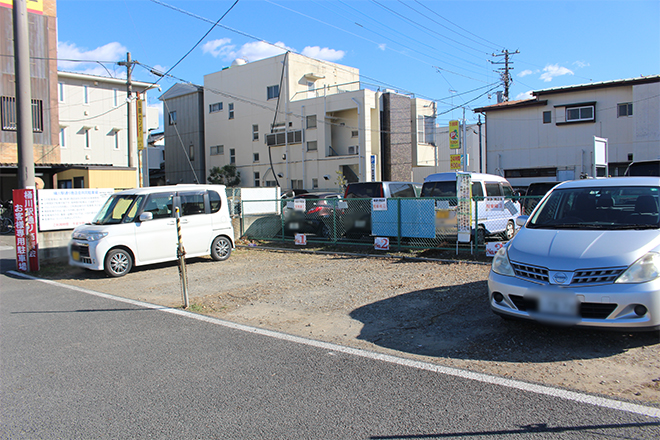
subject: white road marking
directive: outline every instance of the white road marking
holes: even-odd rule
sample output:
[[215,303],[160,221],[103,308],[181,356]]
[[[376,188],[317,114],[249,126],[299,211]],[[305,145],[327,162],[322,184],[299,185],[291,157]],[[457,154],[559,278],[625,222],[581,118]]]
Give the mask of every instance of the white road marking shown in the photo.
[[534,393],[592,405],[656,418],[660,418],[660,409],[572,391],[505,378],[419,361],[339,345],[240,324],[181,310],[116,296],[35,277],[15,271],[8,271],[13,275],[88,294],[145,308],[157,310],[194,319],[228,328],[273,338],[360,357],[447,375],[506,387]]

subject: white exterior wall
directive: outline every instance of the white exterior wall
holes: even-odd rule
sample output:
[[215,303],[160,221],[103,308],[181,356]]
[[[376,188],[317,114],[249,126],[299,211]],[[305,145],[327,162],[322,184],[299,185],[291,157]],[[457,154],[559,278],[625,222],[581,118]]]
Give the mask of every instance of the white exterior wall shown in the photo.
[[[64,133],[60,135],[61,162],[70,164],[107,165],[122,167],[129,167],[127,128],[126,84],[123,80],[62,72],[58,72],[58,91],[63,86],[63,99],[59,98],[59,124]],[[146,104],[146,92],[141,96],[144,100],[145,130],[158,127],[158,109],[148,108]],[[133,121],[133,165],[137,167],[136,121]],[[133,90],[142,90],[150,85],[146,83],[133,82]],[[87,85],[87,103],[85,103],[84,90]],[[89,135],[89,147],[86,141],[86,130]],[[132,115],[136,117],[135,106]]]
[[[267,181],[275,181],[274,174],[280,174],[279,183],[284,188],[291,188],[291,181],[302,181],[305,189],[313,189],[313,179],[317,179],[319,188],[336,188],[337,172],[345,165],[351,165],[359,170],[360,180],[370,179],[368,163],[372,151],[379,151],[378,128],[378,101],[376,92],[359,89],[359,70],[289,53],[283,81],[277,119],[274,118],[277,99],[267,99],[267,87],[280,84],[284,55],[232,67],[204,77],[205,133],[207,168],[221,167],[230,163],[230,149],[234,149],[237,169],[241,174],[241,187],[255,187],[254,173],[259,172],[259,185],[264,186]],[[303,130],[303,143],[271,147],[273,170],[270,165],[265,140],[274,121],[290,131]],[[317,115],[317,128],[306,129],[306,116]],[[209,105],[222,101],[223,110],[209,114]],[[211,148],[220,145],[224,146],[224,155],[211,155]],[[317,150],[308,152],[306,144],[311,141],[317,141]],[[358,154],[349,155],[349,146],[359,145]],[[234,103],[234,119],[229,119],[229,103]],[[258,139],[253,139],[253,125],[258,125]],[[358,130],[358,138],[352,137],[352,131]],[[309,87],[308,82],[314,82],[314,87]],[[254,160],[255,153],[259,155],[258,161]]]
[[[660,102],[660,82],[633,86],[631,84],[581,90],[547,93],[538,92],[539,101],[547,100],[547,104],[487,111],[487,160],[486,169],[488,173],[503,175],[505,170],[557,167],[557,181],[579,178],[581,173],[590,173],[594,143],[594,136],[608,139],[608,163],[627,162],[629,153],[633,155],[635,161],[658,159],[660,154],[659,112]],[[595,122],[565,123],[565,105],[595,102]],[[633,117],[618,117],[617,104],[633,102]],[[512,185],[527,185],[533,181],[553,179],[523,178],[510,178]],[[552,111],[552,122],[548,124],[543,123],[543,111]]]

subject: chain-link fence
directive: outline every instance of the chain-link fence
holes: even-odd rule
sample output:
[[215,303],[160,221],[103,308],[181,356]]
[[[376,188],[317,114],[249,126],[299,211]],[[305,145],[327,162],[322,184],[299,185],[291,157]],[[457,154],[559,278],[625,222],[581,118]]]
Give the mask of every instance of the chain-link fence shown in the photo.
[[[248,239],[293,242],[297,234],[304,234],[307,242],[373,247],[377,237],[388,238],[390,249],[423,249],[454,250],[478,254],[484,253],[488,242],[510,240],[519,228],[514,220],[524,212],[529,213],[530,206],[535,205],[541,197],[495,198],[475,198],[463,201],[455,198],[416,198],[364,199],[354,198],[344,199],[336,194],[321,198],[307,198],[249,201],[241,201],[234,210],[241,218],[241,236]],[[232,198],[241,197],[233,193]]]

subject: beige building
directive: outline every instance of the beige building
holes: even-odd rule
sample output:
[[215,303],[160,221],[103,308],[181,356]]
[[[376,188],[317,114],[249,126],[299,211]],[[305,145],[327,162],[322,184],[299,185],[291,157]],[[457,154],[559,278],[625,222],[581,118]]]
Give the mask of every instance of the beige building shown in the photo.
[[230,67],[204,77],[205,159],[207,170],[230,164],[236,165],[241,177],[241,186],[280,186],[285,189],[326,189],[339,187],[341,175],[346,181],[413,180],[413,168],[426,163],[435,155],[433,143],[434,121],[434,106],[430,102],[390,92],[380,92],[361,88],[358,69],[288,53],[250,63],[238,59]]
[[594,165],[598,155],[595,144],[604,138],[607,142],[606,166],[595,169],[598,176],[611,175],[622,175],[631,162],[660,160],[660,75],[643,77],[586,84],[534,91],[532,99],[500,103],[474,110],[486,114],[486,130],[487,172],[504,176],[515,186],[526,186],[535,181],[561,181],[578,179],[585,176],[593,176]]
[[[142,142],[145,148],[147,144],[146,137],[149,130],[158,127],[158,109],[146,107],[147,94],[152,84],[136,81],[132,81],[133,99],[127,102],[126,80],[59,71],[58,76],[59,136],[58,141],[61,163],[67,165],[69,169],[63,173],[58,173],[58,187],[95,187],[89,184],[98,179],[89,175],[96,172],[106,175],[114,170],[119,180],[110,187],[121,188],[129,188],[148,185],[145,181],[143,172],[138,173],[138,165],[144,170],[146,165],[144,150],[138,154],[138,136],[142,137]],[[137,123],[137,99],[142,100],[143,115],[142,132],[138,134]],[[128,105],[133,105],[132,138],[129,144],[128,133]]]

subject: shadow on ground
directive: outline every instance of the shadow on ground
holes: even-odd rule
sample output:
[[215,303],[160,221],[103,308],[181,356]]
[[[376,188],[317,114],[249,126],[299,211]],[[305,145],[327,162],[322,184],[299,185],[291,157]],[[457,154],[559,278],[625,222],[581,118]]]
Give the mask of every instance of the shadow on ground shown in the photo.
[[504,320],[491,312],[488,302],[486,281],[446,287],[411,292],[363,306],[350,313],[351,317],[363,323],[363,327],[358,338],[386,348],[419,355],[474,360],[513,362],[547,362],[608,357],[636,347],[660,344],[660,332],[628,333],[543,326],[537,323]]

